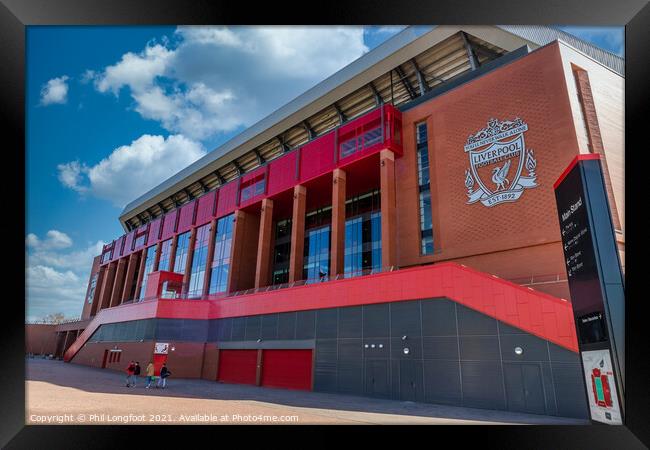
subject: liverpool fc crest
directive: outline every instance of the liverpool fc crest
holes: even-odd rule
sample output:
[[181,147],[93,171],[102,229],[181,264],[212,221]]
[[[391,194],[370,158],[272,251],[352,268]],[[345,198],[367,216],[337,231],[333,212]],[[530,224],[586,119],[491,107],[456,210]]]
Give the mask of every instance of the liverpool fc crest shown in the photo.
[[[465,185],[467,189],[468,205],[480,201],[484,206],[491,207],[501,203],[518,201],[525,189],[534,188],[538,186],[536,182],[536,162],[532,149],[525,148],[524,134],[529,128],[519,117],[511,121],[500,121],[496,119],[489,119],[487,127],[468,137],[464,150],[468,154],[470,166],[465,172]],[[525,167],[526,175],[522,173]]]

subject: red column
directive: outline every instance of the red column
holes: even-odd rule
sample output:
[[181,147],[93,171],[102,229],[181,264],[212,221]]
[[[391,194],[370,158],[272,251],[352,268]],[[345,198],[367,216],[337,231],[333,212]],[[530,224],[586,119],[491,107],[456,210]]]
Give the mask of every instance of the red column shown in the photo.
[[170,254],[169,258],[170,258],[169,266],[168,270],[171,272],[176,272],[175,263],[175,261],[177,246],[178,235],[174,235],[172,239],[172,243],[170,249]]
[[122,293],[122,298],[120,304],[127,300],[132,300],[128,298],[130,294],[131,288],[133,285],[134,280],[133,280],[137,263],[138,263],[137,257],[138,253],[131,253],[128,258],[126,274],[125,281]]
[[333,173],[332,190],[332,211],[331,234],[331,263],[330,275],[333,276],[343,273],[344,269],[345,231],[345,212],[346,190],[346,172],[340,169],[335,169]]
[[127,258],[122,258],[118,260],[117,267],[114,284],[111,295],[110,302],[110,307],[118,306],[121,301],[125,275],[126,271],[127,262]]
[[396,214],[395,187],[394,154],[391,150],[385,149],[380,152],[380,178],[381,200],[381,224],[382,246],[382,266],[387,267],[397,265],[396,250]]
[[90,313],[90,318],[96,315],[98,311],[101,297],[101,294],[104,287],[104,282],[107,266],[102,266],[104,267],[100,267],[95,290],[92,302]]
[[273,200],[265,198],[262,202],[260,220],[256,268],[255,281],[255,288],[268,286],[269,281],[271,258],[271,246],[273,230],[272,222],[273,216]]
[[110,300],[113,287],[117,262],[113,262],[108,264],[108,268],[105,274],[100,301],[99,310],[110,307]]
[[303,269],[305,229],[306,199],[306,187],[302,185],[298,185],[294,187],[293,213],[292,218],[291,243],[289,275],[289,283],[294,282],[302,279]]

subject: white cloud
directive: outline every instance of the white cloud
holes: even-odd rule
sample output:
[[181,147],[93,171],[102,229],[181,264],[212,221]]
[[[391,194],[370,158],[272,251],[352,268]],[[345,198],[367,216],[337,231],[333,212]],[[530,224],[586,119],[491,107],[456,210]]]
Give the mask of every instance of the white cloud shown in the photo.
[[42,240],[32,232],[25,237],[28,249],[26,257],[26,298],[27,320],[38,320],[51,313],[62,312],[68,317],[76,317],[80,315],[83,305],[90,271],[94,257],[101,253],[102,248],[105,243],[101,241],[90,243],[84,248],[72,248],[73,243],[67,234],[56,230],[50,230]]
[[118,96],[122,88],[127,89],[135,104],[134,109],[144,118],[157,121],[170,132],[182,134],[196,140],[204,140],[224,132],[229,132],[252,124],[293,98],[364,54],[368,49],[364,44],[362,27],[191,27],[178,27],[175,33],[176,43],[172,48],[165,38],[162,44],[149,44],[139,53],[128,52],[115,64],[97,72],[87,72],[86,78],[93,77],[98,92],[111,92]]
[[58,104],[63,104],[67,102],[68,86],[67,81],[70,79],[66,75],[56,78],[50,80],[41,87],[40,98],[41,105]]
[[46,234],[46,238],[43,240],[39,239],[37,235],[31,233],[26,236],[26,245],[30,248],[46,250],[53,249],[63,249],[72,246],[72,240],[67,234],[57,230],[49,230]]
[[59,179],[63,185],[82,193],[109,200],[118,207],[122,207],[158,184],[206,154],[202,145],[181,135],[173,135],[166,138],[160,136],[144,135],[127,145],[121,146],[113,150],[110,155],[92,167],[75,161],[58,165]]

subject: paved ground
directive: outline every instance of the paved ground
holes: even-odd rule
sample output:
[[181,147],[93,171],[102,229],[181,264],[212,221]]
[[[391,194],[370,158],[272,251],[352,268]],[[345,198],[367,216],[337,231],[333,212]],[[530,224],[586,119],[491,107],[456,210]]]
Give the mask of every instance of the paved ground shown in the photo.
[[119,372],[42,359],[26,359],[26,424],[162,424],[166,423],[197,424],[270,424],[510,424],[585,424],[589,422],[573,419],[407,402],[330,394],[223,384],[204,380],[171,378],[167,390],[144,389],[144,379],[140,378],[136,388],[125,388],[123,375]]

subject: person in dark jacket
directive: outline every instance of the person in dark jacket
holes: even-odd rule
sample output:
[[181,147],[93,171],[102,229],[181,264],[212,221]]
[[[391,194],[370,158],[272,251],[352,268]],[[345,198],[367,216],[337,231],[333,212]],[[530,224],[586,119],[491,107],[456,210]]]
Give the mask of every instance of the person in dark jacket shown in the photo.
[[158,381],[157,386],[163,389],[166,387],[166,378],[170,376],[171,374],[166,365],[166,363],[163,363],[163,364],[160,371],[160,377]]
[[132,385],[134,388],[136,385],[137,377],[139,376],[141,372],[141,368],[140,367],[139,362],[136,361],[134,367],[134,371],[132,379],[133,380]]
[[126,387],[130,387],[132,385],[131,384],[135,385],[134,377],[135,365],[134,361],[131,361],[126,369],[127,374],[126,381]]

